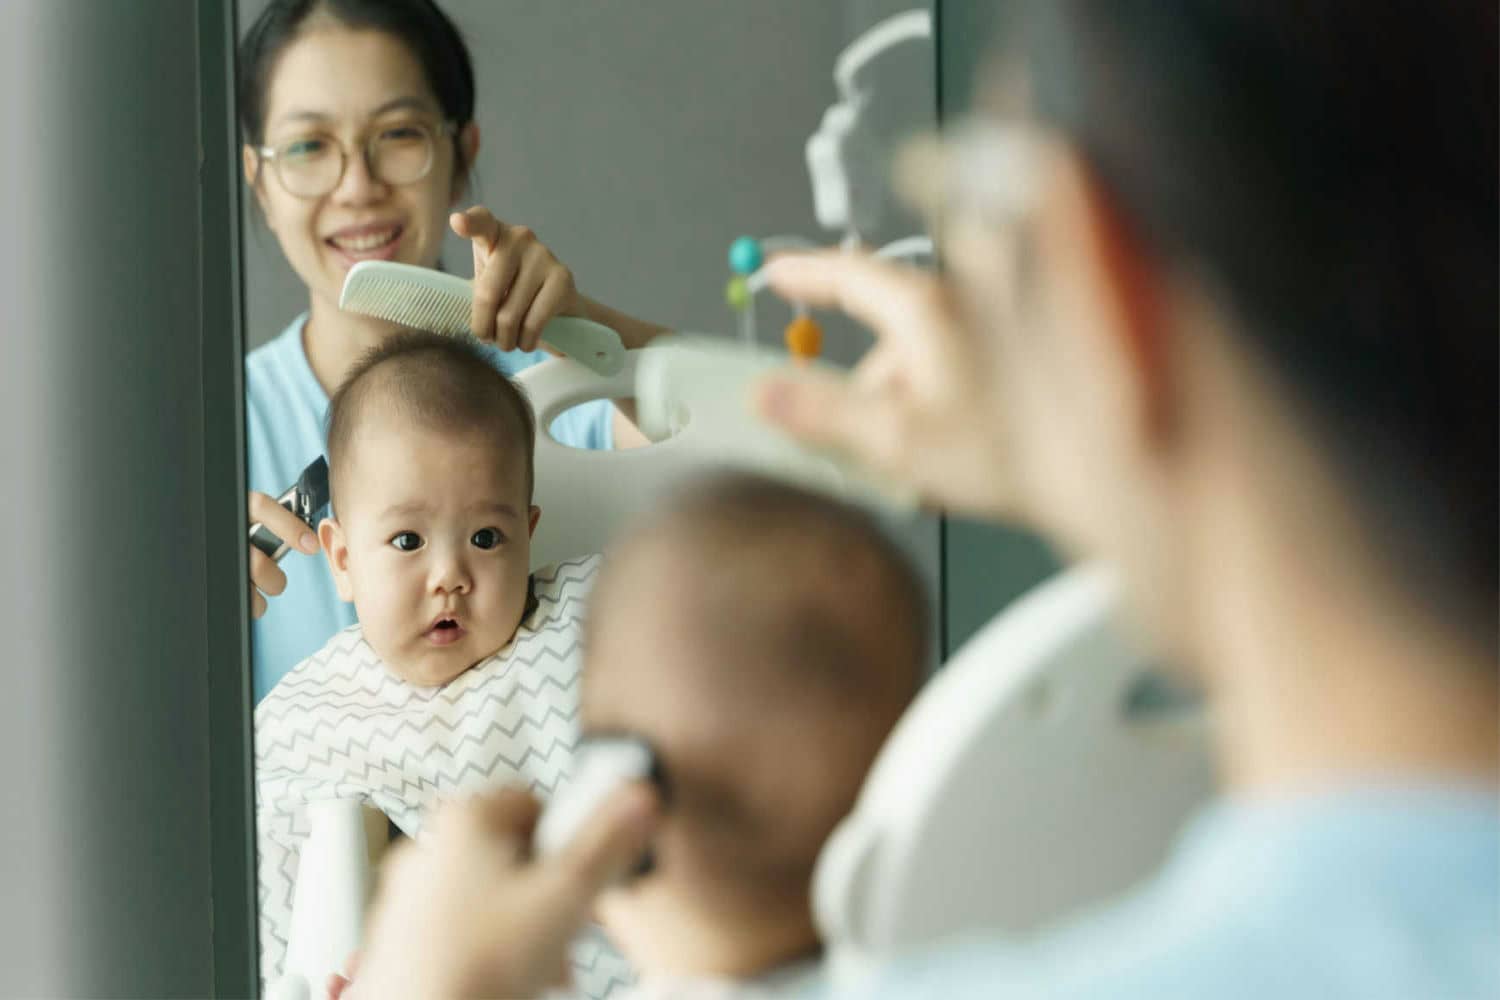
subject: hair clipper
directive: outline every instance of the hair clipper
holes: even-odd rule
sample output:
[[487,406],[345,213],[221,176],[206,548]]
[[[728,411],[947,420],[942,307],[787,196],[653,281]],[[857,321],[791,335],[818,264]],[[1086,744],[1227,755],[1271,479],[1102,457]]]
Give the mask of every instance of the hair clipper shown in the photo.
[[[304,469],[294,485],[277,498],[277,503],[298,517],[314,532],[329,503],[330,493],[327,460],[321,455]],[[280,561],[291,546],[258,521],[249,526],[249,542],[274,561]]]
[[[558,852],[584,827],[595,812],[616,788],[631,781],[648,781],[664,794],[665,785],[659,760],[652,747],[643,739],[626,735],[585,737],[579,746],[571,777],[547,805],[535,829],[533,847],[538,854],[545,857]],[[649,849],[636,865],[631,878],[647,874],[655,864]]]

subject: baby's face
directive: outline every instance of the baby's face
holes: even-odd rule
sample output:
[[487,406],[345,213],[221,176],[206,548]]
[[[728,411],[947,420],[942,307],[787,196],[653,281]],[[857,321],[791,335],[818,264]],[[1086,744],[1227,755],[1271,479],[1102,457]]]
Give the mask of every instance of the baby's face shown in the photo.
[[530,538],[540,511],[528,505],[524,448],[519,441],[504,446],[489,434],[448,435],[376,417],[357,432],[338,479],[337,519],[323,522],[320,533],[341,597],[354,602],[366,639],[392,672],[411,683],[428,686],[442,685],[509,643],[519,625],[527,599]]

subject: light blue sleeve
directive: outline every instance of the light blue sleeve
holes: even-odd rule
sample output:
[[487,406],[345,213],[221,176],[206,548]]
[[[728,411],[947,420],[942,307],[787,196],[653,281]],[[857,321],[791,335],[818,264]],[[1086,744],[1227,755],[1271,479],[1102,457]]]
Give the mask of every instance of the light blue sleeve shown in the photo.
[[573,408],[564,412],[555,419],[548,431],[559,442],[572,447],[593,450],[611,450],[613,446],[613,406],[609,400],[597,400]]

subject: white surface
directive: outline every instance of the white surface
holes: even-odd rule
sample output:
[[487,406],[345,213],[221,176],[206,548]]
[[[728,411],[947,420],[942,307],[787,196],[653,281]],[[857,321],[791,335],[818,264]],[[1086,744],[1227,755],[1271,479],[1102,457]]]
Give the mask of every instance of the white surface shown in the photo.
[[359,945],[363,927],[363,912],[371,884],[361,802],[355,799],[335,799],[308,803],[306,809],[310,830],[303,852],[301,867],[293,901],[285,971],[310,983],[323,984],[331,973],[343,971],[345,961]]
[[541,518],[532,541],[531,562],[534,568],[603,551],[632,517],[650,508],[658,498],[702,466],[690,439],[676,438],[643,448],[607,452],[576,449],[555,441],[547,430],[557,415],[574,406],[597,398],[628,398],[635,395],[635,371],[641,351],[629,351],[618,374],[601,378],[570,359],[553,359],[523,371],[516,380],[531,400],[537,416],[534,502],[541,508]]
[[920,694],[880,753],[853,811],[825,845],[814,879],[815,913],[837,976],[858,977],[874,958],[958,932],[986,927],[1021,933],[1143,879],[1161,862],[1180,823],[1212,790],[1205,721],[1197,714],[1152,723],[1126,718],[1124,703],[1148,666],[1115,625],[1115,594],[1109,575],[1096,567],[1071,570],[1033,591],[975,636]]

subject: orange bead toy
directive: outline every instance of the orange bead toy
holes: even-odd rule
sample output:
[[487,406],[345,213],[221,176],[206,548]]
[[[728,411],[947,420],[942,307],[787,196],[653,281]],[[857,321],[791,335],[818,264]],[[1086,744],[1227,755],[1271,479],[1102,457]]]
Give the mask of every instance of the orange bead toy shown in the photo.
[[784,337],[787,348],[794,357],[802,361],[808,361],[820,356],[822,344],[822,332],[820,326],[807,315],[799,315],[792,320],[785,330]]

